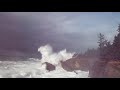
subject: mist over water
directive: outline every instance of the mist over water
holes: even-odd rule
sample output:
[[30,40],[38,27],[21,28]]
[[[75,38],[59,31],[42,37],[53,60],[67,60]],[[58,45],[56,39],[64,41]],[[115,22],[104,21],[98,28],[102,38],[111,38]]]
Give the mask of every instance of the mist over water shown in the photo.
[[[60,63],[61,61],[65,61],[71,58],[74,54],[74,51],[73,53],[67,52],[66,48],[65,50],[61,50],[60,52],[55,53],[50,45],[46,45],[44,46],[40,46],[42,47],[38,48],[38,53],[39,51],[42,55],[42,58],[41,59],[29,58],[29,60],[25,61],[1,61],[0,64],[0,78],[88,78],[88,76],[89,72],[86,72],[78,70],[75,72],[78,72],[78,74],[77,74],[73,72],[68,72],[66,71],[62,68]],[[56,66],[56,69],[53,71],[48,71],[46,70],[46,66],[45,62],[51,63],[52,64]]]

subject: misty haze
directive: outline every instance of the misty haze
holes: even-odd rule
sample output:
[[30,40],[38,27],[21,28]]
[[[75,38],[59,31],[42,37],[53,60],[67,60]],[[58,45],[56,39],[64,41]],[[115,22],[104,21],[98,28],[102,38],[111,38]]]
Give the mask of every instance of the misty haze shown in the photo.
[[0,78],[119,78],[120,76],[120,13],[116,12],[0,12]]

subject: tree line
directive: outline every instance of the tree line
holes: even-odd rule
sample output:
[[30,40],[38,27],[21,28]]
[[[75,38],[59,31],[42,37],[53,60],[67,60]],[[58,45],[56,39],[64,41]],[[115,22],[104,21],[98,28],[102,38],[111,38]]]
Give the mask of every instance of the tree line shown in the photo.
[[99,32],[98,38],[98,42],[97,42],[99,46],[98,47],[97,49],[88,49],[84,54],[84,56],[96,56],[100,58],[100,60],[109,60],[107,61],[112,60],[120,60],[120,23],[117,30],[118,34],[114,36],[114,39],[112,43],[106,39],[105,38],[104,34],[100,33]]

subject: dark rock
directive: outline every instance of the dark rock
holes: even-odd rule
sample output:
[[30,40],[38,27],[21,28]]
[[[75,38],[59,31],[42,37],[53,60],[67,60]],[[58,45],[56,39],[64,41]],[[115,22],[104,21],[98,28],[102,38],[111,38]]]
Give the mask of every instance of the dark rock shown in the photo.
[[46,66],[46,68],[48,71],[52,71],[56,69],[57,68],[53,65],[47,62],[45,62]]
[[120,78],[120,62],[118,61],[111,61],[107,62],[103,61],[99,61],[95,63],[91,71],[90,72],[90,77],[93,78]]
[[105,72],[105,70],[107,62],[103,61],[96,61],[92,67],[89,73],[90,77],[93,78],[105,78],[106,77]]
[[105,69],[105,73],[106,77],[111,78],[120,78],[120,61],[112,61],[108,62]]
[[89,64],[87,60],[78,58],[72,58],[70,59],[66,60],[68,61],[62,62],[62,66],[64,70],[69,71],[80,70],[84,71],[88,71],[90,65]]

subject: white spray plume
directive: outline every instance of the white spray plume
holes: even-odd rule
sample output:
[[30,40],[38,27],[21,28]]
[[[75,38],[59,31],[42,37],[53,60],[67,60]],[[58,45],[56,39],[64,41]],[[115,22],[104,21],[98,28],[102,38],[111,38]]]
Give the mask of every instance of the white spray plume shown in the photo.
[[71,58],[72,58],[75,53],[74,52],[72,53],[67,52],[66,49],[63,50],[57,53],[54,53],[52,47],[48,44],[44,46],[42,46],[38,49],[38,53],[39,51],[42,55],[41,63],[42,61],[42,63],[46,62],[50,63],[54,65],[58,65],[61,61],[65,61]]
[[[63,50],[57,53],[53,53],[53,51],[50,45],[44,45],[46,46],[42,46],[37,50],[42,54],[42,58],[39,62],[39,60],[30,58],[30,60],[22,61],[1,61],[0,64],[1,64],[0,67],[0,78],[80,78],[78,77],[83,78],[88,78],[89,72],[79,71],[81,70],[75,71],[79,74],[77,74],[74,72],[68,72],[61,67],[60,61],[65,61],[73,57],[74,53],[69,53],[65,50]],[[56,66],[56,69],[50,72],[46,70],[46,64],[43,62],[47,62],[52,64]]]

